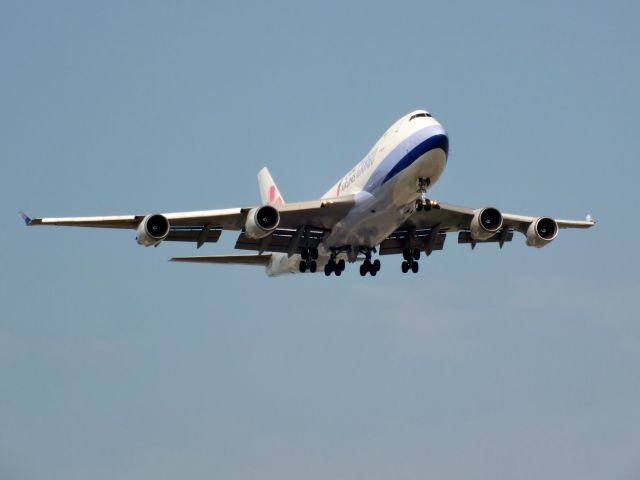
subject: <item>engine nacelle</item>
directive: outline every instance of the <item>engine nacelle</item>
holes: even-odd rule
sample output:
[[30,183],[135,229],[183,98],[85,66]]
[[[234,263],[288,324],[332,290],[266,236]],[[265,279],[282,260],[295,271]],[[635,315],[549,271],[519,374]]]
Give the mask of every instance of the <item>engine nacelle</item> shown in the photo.
[[261,207],[257,207],[250,210],[247,216],[245,224],[245,233],[247,237],[254,239],[261,239],[272,233],[277,227],[280,221],[280,216],[278,211],[274,206],[266,205]]
[[526,236],[527,240],[526,242],[528,246],[540,248],[546,245],[556,238],[558,234],[558,224],[554,219],[547,217],[540,217],[530,224],[527,230]]
[[471,239],[480,241],[487,240],[498,232],[502,226],[503,220],[501,213],[496,209],[492,207],[475,210],[470,226]]
[[164,216],[160,214],[155,214],[153,215],[148,215],[142,220],[138,226],[136,239],[139,244],[145,246],[156,246],[168,236],[170,228],[169,220]]

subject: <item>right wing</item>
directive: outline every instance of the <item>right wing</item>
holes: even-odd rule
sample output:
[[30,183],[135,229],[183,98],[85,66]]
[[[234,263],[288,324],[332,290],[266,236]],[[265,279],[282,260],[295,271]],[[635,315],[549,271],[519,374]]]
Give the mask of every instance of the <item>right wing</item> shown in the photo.
[[[515,230],[526,236],[530,225],[537,221],[539,217],[502,213],[502,227],[493,235],[483,240],[476,240],[472,238],[470,231],[472,219],[478,210],[466,207],[442,203],[438,203],[438,208],[432,208],[427,211],[415,211],[408,220],[380,244],[380,255],[401,253],[404,249],[417,247],[429,253],[433,251],[442,249],[448,233],[458,233],[458,243],[469,244],[473,247],[477,243],[496,242],[501,246],[506,242],[512,241]],[[588,215],[585,220],[555,220],[559,229],[572,228],[591,228],[596,222]]]

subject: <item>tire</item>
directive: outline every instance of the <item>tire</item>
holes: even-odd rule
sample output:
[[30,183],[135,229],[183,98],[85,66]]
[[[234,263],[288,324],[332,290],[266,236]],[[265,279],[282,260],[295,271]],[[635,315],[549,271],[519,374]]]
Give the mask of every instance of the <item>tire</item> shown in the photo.
[[375,277],[377,274],[377,270],[373,269],[371,269],[370,272],[369,272],[372,277]]
[[300,253],[302,259],[307,260],[309,257],[309,249],[306,247],[302,247]]
[[414,248],[413,251],[413,258],[414,260],[418,260],[420,259],[420,255],[421,253],[419,248]]
[[340,276],[342,272],[343,271],[339,270],[336,269],[334,273],[335,273],[336,276]]
[[360,265],[360,275],[364,277],[366,275],[367,271],[367,270],[364,263]]
[[299,270],[301,273],[305,273],[307,269],[307,266],[306,261],[302,260],[299,265]]
[[408,249],[404,249],[402,253],[403,253],[403,256],[404,260],[408,262],[410,259],[411,261],[411,251]]
[[310,258],[313,260],[317,260],[318,256],[318,249],[316,248],[310,248],[309,251]]
[[376,272],[380,271],[381,267],[381,263],[379,259],[376,259],[373,263],[373,270]]
[[330,276],[332,272],[332,270],[328,263],[327,263],[324,268],[324,272],[326,276]]
[[340,259],[337,264],[338,268],[341,272],[345,270],[346,266],[345,260],[344,259]]
[[411,266],[411,269],[413,273],[418,273],[419,267],[419,266],[418,262],[413,262]]
[[407,261],[403,261],[401,267],[403,273],[407,273],[409,269],[409,265]]
[[317,269],[317,264],[315,261],[311,261],[309,264],[309,269],[311,273],[316,273]]

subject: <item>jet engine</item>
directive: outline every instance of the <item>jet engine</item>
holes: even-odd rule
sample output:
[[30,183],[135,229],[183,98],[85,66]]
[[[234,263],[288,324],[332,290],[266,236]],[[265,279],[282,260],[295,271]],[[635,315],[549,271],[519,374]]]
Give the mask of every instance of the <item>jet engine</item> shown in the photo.
[[501,213],[497,209],[491,207],[475,210],[470,226],[471,239],[479,241],[487,240],[499,231],[502,226],[503,220]]
[[280,221],[280,216],[278,211],[275,207],[268,205],[260,207],[255,207],[248,212],[245,224],[245,232],[247,237],[254,239],[261,239],[272,233],[277,227]]
[[137,234],[136,239],[139,244],[145,246],[156,246],[168,236],[170,228],[169,220],[164,216],[160,214],[155,214],[153,215],[147,215],[140,223],[137,228]]
[[558,233],[558,224],[554,219],[547,217],[539,217],[529,225],[526,235],[527,240],[526,242],[528,246],[540,248],[546,245],[556,238]]

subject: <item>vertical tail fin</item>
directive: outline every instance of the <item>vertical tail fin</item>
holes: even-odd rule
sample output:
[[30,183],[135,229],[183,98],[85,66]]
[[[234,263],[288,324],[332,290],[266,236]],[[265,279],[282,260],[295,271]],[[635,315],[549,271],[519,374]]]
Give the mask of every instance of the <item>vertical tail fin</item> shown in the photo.
[[280,205],[285,203],[267,167],[263,167],[257,175],[261,198],[261,200],[263,205]]

